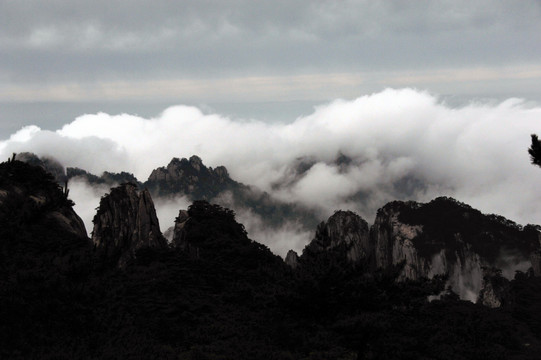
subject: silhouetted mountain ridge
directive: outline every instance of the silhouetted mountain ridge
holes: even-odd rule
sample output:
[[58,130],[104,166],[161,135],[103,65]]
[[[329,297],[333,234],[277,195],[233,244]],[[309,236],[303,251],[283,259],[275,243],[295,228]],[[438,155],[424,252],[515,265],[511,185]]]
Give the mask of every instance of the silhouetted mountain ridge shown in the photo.
[[[467,258],[472,265],[493,262],[494,249],[482,249],[481,240],[491,238],[490,247],[502,246],[521,255],[538,241],[538,229],[532,226],[522,228],[501,218],[484,215],[451,199],[437,199],[429,204],[395,202],[382,207],[372,228],[359,216],[349,211],[338,211],[316,229],[313,243],[309,244],[293,270],[264,246],[251,240],[231,209],[204,201],[196,201],[186,210],[179,211],[171,244],[164,243],[155,215],[150,192],[128,183],[115,187],[103,198],[95,218],[93,245],[72,222],[59,221],[54,213],[74,214],[68,195],[43,169],[16,161],[0,164],[0,317],[0,357],[14,359],[71,358],[252,359],[460,359],[536,359],[541,349],[541,280],[530,271],[520,272],[509,283],[498,281],[498,271],[486,278],[482,299],[490,306],[499,303],[499,310],[461,300],[445,288],[453,273],[430,272],[436,259],[448,261],[440,269],[463,269]],[[439,255],[437,245],[456,244],[450,251],[459,256]]]

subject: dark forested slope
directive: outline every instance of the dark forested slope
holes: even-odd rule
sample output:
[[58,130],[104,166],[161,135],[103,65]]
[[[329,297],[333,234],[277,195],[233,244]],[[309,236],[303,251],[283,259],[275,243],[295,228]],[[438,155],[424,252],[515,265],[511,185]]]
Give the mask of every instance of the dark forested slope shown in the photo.
[[[334,226],[321,227],[314,242],[294,270],[262,245],[252,241],[231,210],[203,201],[196,202],[178,216],[173,243],[165,245],[152,229],[155,241],[144,241],[147,226],[125,227],[132,232],[101,232],[109,234],[122,233],[126,242],[114,252],[100,251],[101,246],[87,238],[66,194],[44,170],[16,161],[11,161],[0,166],[0,358],[21,359],[421,359],[537,359],[540,350],[541,320],[541,282],[530,273],[520,273],[510,284],[510,302],[497,310],[460,300],[450,292],[429,304],[427,296],[441,293],[445,285],[445,278],[396,281],[401,271],[400,264],[382,269],[374,269],[368,258],[348,255],[364,253],[351,242],[342,245],[333,243]],[[113,211],[125,211],[133,216],[133,224],[145,224],[144,219],[152,219],[152,206],[144,194],[128,191],[129,184],[124,184],[109,198],[104,198],[95,220],[101,230],[123,223],[105,221]],[[339,213],[335,223],[345,222],[351,214]],[[356,227],[366,232],[366,224],[354,217]],[[100,241],[115,241],[115,237],[102,236]]]

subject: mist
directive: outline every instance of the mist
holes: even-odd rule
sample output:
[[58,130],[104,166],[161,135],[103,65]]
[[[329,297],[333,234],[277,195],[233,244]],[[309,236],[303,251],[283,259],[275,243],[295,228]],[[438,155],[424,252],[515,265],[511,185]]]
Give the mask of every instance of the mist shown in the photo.
[[[350,100],[337,100],[317,106],[310,115],[299,117],[288,122],[266,122],[256,119],[239,119],[206,112],[191,106],[171,106],[154,118],[144,118],[136,115],[99,113],[81,115],[54,132],[31,125],[24,127],[0,143],[0,156],[6,160],[14,152],[28,151],[55,158],[65,166],[79,167],[96,174],[106,171],[129,171],[144,181],[153,169],[165,165],[174,157],[200,156],[208,167],[226,166],[234,180],[257,187],[279,201],[296,203],[314,211],[324,220],[336,209],[354,210],[372,224],[377,209],[393,199],[427,201],[437,196],[452,196],[486,213],[496,213],[522,224],[540,222],[541,216],[539,184],[541,170],[531,165],[527,152],[531,133],[541,133],[541,106],[514,99],[496,103],[475,102],[459,107],[451,107],[437,96],[424,91],[405,89],[389,89]],[[236,209],[239,219],[246,222],[253,232],[249,237],[264,243],[277,253],[284,254],[290,248],[300,250],[309,239],[306,230],[285,222],[281,229],[267,229],[258,218],[245,209]],[[108,189],[90,189],[73,181],[70,194],[88,230],[99,199]],[[155,198],[162,231],[170,227],[179,209],[188,206],[186,199],[166,202]],[[347,158],[345,162],[337,161],[340,156]]]

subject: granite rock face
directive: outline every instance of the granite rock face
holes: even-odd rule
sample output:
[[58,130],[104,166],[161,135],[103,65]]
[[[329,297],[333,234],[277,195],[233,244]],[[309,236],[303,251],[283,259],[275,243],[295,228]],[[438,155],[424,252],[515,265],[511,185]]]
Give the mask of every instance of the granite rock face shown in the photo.
[[532,264],[530,258],[539,247],[538,237],[540,232],[534,227],[528,226],[523,228],[503,217],[483,214],[467,205],[450,198],[437,198],[429,203],[423,204],[412,202],[392,202],[379,210],[371,234],[375,252],[376,266],[383,268],[403,262],[404,266],[399,278],[415,280],[425,277],[430,278],[436,275],[447,275],[449,284],[461,298],[476,301],[480,292],[488,283],[483,283],[483,268],[500,268],[512,277],[516,270],[526,271]]
[[118,267],[124,267],[130,259],[134,258],[136,250],[144,247],[159,248],[166,248],[167,242],[160,230],[159,224],[154,205],[148,190],[138,191],[136,185],[127,183],[112,189],[110,193],[101,199],[99,208],[93,220],[94,225],[92,239],[97,249],[104,252],[107,256],[118,260]]
[[501,289],[492,281],[488,281],[483,269],[488,268],[500,269],[501,274],[509,279],[513,277],[516,270],[525,271],[532,267],[537,276],[541,271],[541,260],[539,238],[541,232],[539,227],[530,225],[522,227],[500,216],[483,214],[467,205],[450,198],[441,197],[425,204],[421,203],[396,201],[386,205],[378,211],[374,224],[369,230],[365,221],[352,212],[338,211],[325,222],[320,224],[312,241],[305,249],[300,259],[302,264],[303,258],[333,251],[334,256],[354,264],[364,258],[370,266],[371,271],[396,267],[401,268],[397,281],[431,278],[437,275],[445,275],[448,279],[448,286],[463,299],[477,301],[480,293],[484,288],[483,299],[490,306],[499,306],[497,300]]
[[284,261],[287,265],[293,269],[295,269],[298,267],[299,263],[299,258],[298,254],[294,251],[293,250],[289,250],[286,256]]
[[349,263],[355,263],[363,259],[369,258],[371,254],[371,250],[368,223],[358,215],[350,211],[337,211],[325,222],[320,223],[316,231],[315,237],[307,247],[303,250],[303,256],[310,256],[331,250],[339,252],[341,257],[344,257]]
[[411,279],[415,280],[427,276],[429,269],[429,265],[425,259],[419,255],[413,241],[422,231],[422,225],[410,225],[403,222],[398,219],[401,206],[415,207],[419,205],[412,203],[404,203],[394,202],[387,205],[378,211],[374,224],[371,229],[371,235],[374,253],[375,264],[376,268],[385,268],[405,262],[400,279]]

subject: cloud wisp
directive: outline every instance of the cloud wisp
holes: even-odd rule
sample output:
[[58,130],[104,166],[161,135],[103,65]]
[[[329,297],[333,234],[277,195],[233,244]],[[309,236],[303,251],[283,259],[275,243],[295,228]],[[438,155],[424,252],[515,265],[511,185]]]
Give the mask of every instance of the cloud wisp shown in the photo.
[[[194,107],[176,106],[168,108],[159,117],[148,119],[129,114],[112,115],[101,113],[81,116],[56,131],[45,131],[33,126],[27,126],[0,143],[0,156],[6,160],[13,152],[31,151],[39,155],[54,157],[66,166],[79,167],[98,174],[104,171],[129,171],[144,181],[153,169],[168,163],[172,157],[188,157],[196,153],[209,166],[225,165],[235,180],[256,186],[282,201],[293,202],[318,211],[323,219],[337,209],[352,209],[372,223],[377,209],[389,201],[397,199],[427,201],[439,195],[452,196],[484,212],[500,214],[520,223],[539,223],[541,218],[539,183],[541,171],[530,164],[527,152],[531,133],[541,133],[541,107],[528,105],[515,98],[497,104],[475,103],[454,109],[431,94],[411,89],[388,89],[379,93],[363,96],[351,101],[338,100],[316,107],[312,114],[284,123],[267,123],[256,120],[233,119],[217,114],[207,114]],[[171,224],[161,224],[164,231]]]

